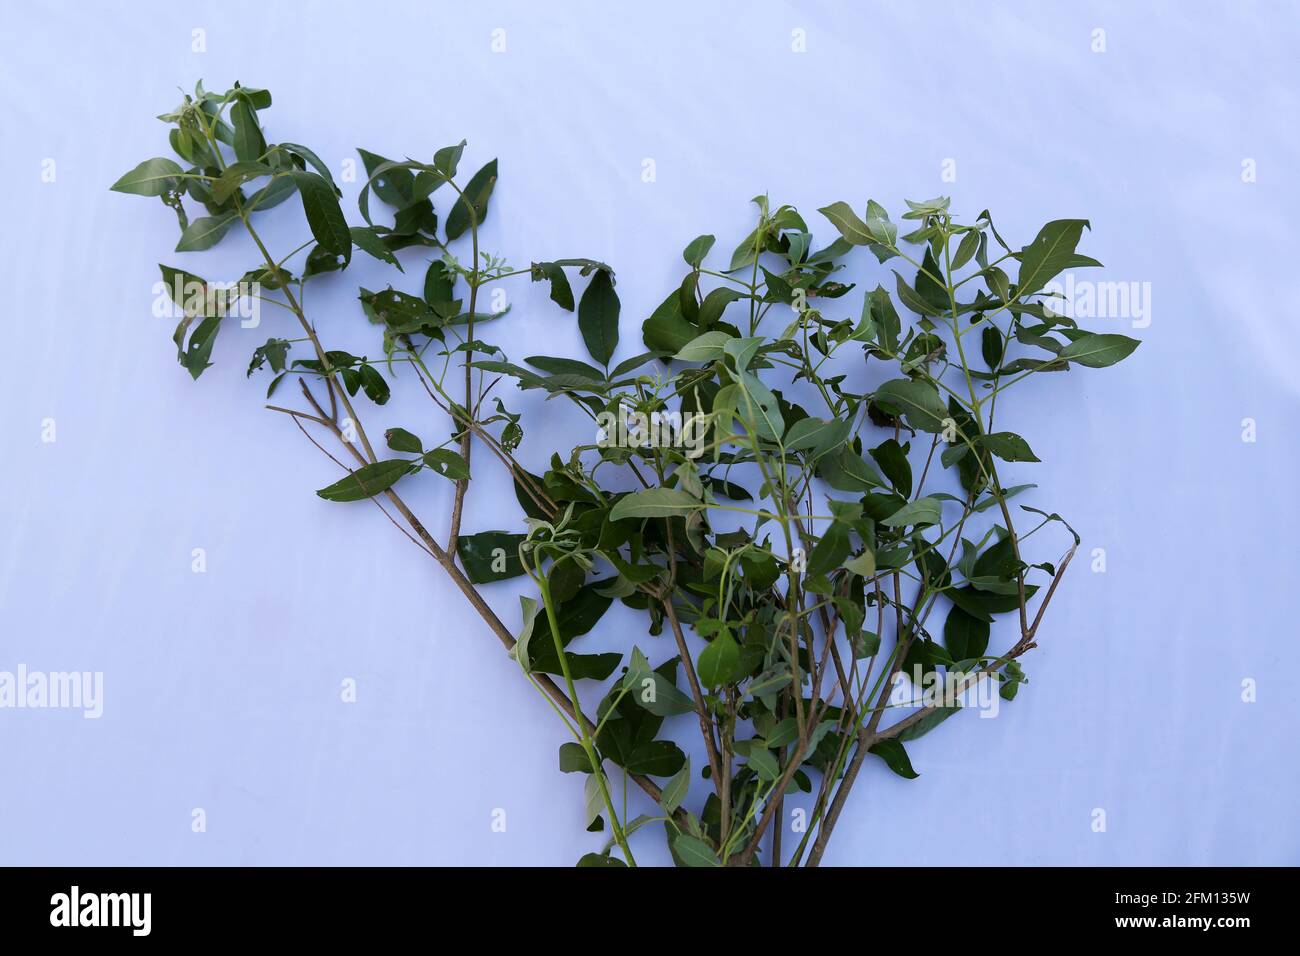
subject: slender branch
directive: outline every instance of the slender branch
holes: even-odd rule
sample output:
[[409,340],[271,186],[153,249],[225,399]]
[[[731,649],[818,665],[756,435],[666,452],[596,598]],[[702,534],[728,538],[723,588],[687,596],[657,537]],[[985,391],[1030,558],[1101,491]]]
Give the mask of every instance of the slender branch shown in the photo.
[[[479,281],[479,260],[478,213],[472,202],[462,192],[457,199],[469,212],[473,255],[466,335],[466,341],[472,343]],[[453,500],[447,549],[452,555],[456,554],[464,503],[468,488],[469,478],[457,482]],[[465,396],[464,407],[466,415],[476,419],[472,388],[472,348],[467,348],[464,360],[464,382]],[[470,463],[472,439],[468,428],[462,437],[460,450],[467,467]]]
[[720,798],[723,785],[724,773],[729,777],[731,768],[724,766],[715,740],[713,724],[708,715],[701,686],[679,621],[670,596],[666,595],[660,600],[674,636],[691,691],[702,735],[704,739],[712,776]]

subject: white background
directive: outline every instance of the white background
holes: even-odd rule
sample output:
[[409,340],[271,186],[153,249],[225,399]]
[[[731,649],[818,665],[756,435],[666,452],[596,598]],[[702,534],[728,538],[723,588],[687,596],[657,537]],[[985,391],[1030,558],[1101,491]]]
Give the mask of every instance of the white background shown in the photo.
[[[173,215],[155,201],[108,193],[109,184],[145,157],[168,154],[161,114],[200,78],[219,90],[236,80],[273,91],[268,138],[308,143],[335,168],[357,148],[418,157],[468,137],[465,170],[501,157],[486,245],[514,262],[588,255],[615,265],[624,310],[620,358],[640,352],[639,323],[682,277],[681,247],[707,231],[728,251],[748,231],[756,192],[799,206],[823,243],[834,235],[816,207],[948,195],[967,218],[987,206],[1012,245],[1026,244],[1049,218],[1091,218],[1081,250],[1104,261],[1108,280],[1152,283],[1152,324],[1091,323],[1143,339],[1139,352],[1117,368],[1028,382],[1008,426],[1023,433],[1046,464],[1018,466],[1011,477],[1040,484],[1027,502],[1064,513],[1085,538],[1025,667],[1033,683],[995,721],[964,714],[910,748],[920,779],[907,781],[870,762],[826,856],[833,863],[1199,864],[1300,862],[1297,810],[1296,421],[1297,7],[1293,4],[900,3],[6,4],[0,114],[7,305],[0,389],[0,669],[104,671],[105,714],[0,710],[0,863],[571,863],[604,840],[581,830],[581,780],[555,769],[562,729],[445,578],[369,506],[332,506],[311,493],[337,475],[284,417],[260,410],[265,378],[244,381],[246,357],[282,320],[220,339],[213,368],[195,385],[175,363],[169,322],[150,316],[158,261],[232,278],[256,262],[242,236],[204,255],[175,255]],[[512,354],[582,354],[575,323],[525,282],[495,339]],[[307,304],[336,346],[375,350],[352,293],[390,274],[361,256],[345,275],[322,280]],[[507,404],[527,411],[524,461],[537,468],[572,436],[571,414],[510,389]],[[517,527],[518,507],[498,478],[476,482],[467,528]],[[667,650],[634,613],[616,608],[587,644]],[[303,239],[295,199],[267,217],[271,246],[284,252]],[[418,422],[425,406],[394,401],[370,428]],[[427,481],[412,501],[424,515],[445,513],[447,491]],[[488,590],[507,623],[519,620],[514,581]],[[644,862],[667,859],[658,833],[635,843]],[[358,681],[358,703],[340,703],[340,681]],[[418,289],[424,266],[412,252],[407,289]],[[190,572],[194,547],[207,549],[207,573]],[[492,809],[507,810],[507,832],[490,831]],[[191,52],[192,29],[206,29],[206,53]],[[1240,700],[1245,678],[1258,681],[1258,702]],[[1089,569],[1092,549],[1105,548],[1106,573]],[[1242,419],[1257,421],[1258,441],[1242,442]],[[196,807],[207,811],[207,833],[190,831]],[[40,441],[45,418],[57,421],[57,442]],[[792,52],[793,30],[806,30],[807,53]],[[1092,832],[1093,809],[1106,810],[1107,832]],[[940,182],[943,160],[956,161],[956,182]],[[657,181],[642,182],[642,159],[654,158]],[[506,52],[491,52],[493,29],[505,29]],[[858,260],[871,285],[889,273]]]

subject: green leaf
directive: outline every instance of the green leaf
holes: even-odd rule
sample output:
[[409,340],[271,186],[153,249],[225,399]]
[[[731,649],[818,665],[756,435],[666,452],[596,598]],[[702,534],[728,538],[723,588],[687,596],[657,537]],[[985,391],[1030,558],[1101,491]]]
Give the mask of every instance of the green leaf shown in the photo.
[[724,629],[717,633],[700,654],[697,663],[698,678],[708,687],[716,687],[734,680],[740,665],[740,649],[728,630]]
[[[206,312],[211,305],[216,310],[213,314],[225,314],[238,292],[237,288],[223,294],[220,290],[212,287],[202,278],[190,272],[159,263],[165,287],[171,299],[189,320]],[[188,327],[188,323],[183,323],[178,332]]]
[[1042,228],[1033,242],[1021,250],[1020,258],[1021,262],[1017,281],[1019,298],[1023,300],[1030,295],[1040,290],[1054,277],[1070,265],[1083,229],[1090,225],[1087,220],[1057,220],[1048,223]]
[[1004,271],[996,266],[991,266],[984,270],[985,281],[989,289],[1002,301],[1009,301],[1011,297],[1009,279]]
[[985,448],[993,454],[1002,459],[1009,462],[1036,462],[1040,461],[1023,438],[1011,432],[995,432],[980,436],[975,439],[975,444]]
[[674,354],[698,336],[699,329],[683,317],[681,309],[681,299],[678,290],[674,289],[642,325],[643,341],[646,347],[655,352]]
[[516,577],[524,573],[519,557],[518,548],[527,535],[502,531],[487,531],[469,535],[460,535],[457,540],[457,551],[468,578],[473,584],[489,583]]
[[203,320],[191,335],[187,346],[180,357],[180,362],[190,373],[196,381],[203,371],[211,365],[208,359],[220,327],[220,317],[212,316]]
[[463,140],[457,144],[439,149],[434,153],[434,167],[448,180],[456,175],[460,159],[467,141]]
[[[648,742],[638,743],[626,759],[626,768],[629,772],[655,776],[670,776],[676,773],[685,762],[685,755],[677,745],[667,740],[655,740]],[[614,653],[613,657],[617,659],[618,655]]]
[[698,325],[702,330],[707,329],[720,320],[728,305],[742,298],[743,293],[733,287],[720,287],[710,291],[699,306]]
[[990,624],[965,612],[959,607],[954,605],[950,610],[944,626],[944,645],[954,660],[959,661],[966,660],[983,655],[988,647],[990,632]]
[[961,705],[955,706],[940,706],[929,712],[916,723],[898,733],[896,739],[903,743],[918,739],[961,710]]
[[365,499],[385,491],[412,470],[412,462],[406,459],[389,459],[368,464],[354,471],[343,479],[316,492],[318,496],[330,501],[347,502]]
[[748,426],[753,428],[760,437],[776,442],[784,432],[785,428],[779,404],[774,395],[762,381],[751,372],[743,372],[740,376],[740,398],[735,404],[742,420]]
[[600,369],[580,361],[561,357],[540,356],[525,357],[527,363],[552,375],[578,376],[602,383],[606,380],[604,374]]
[[394,427],[385,431],[385,439],[389,448],[399,452],[420,454],[423,450],[421,439],[410,432],[399,427]]
[[540,281],[544,278],[550,281],[550,299],[564,309],[571,312],[575,309],[572,289],[562,266],[555,262],[532,263],[530,275],[533,282]]
[[141,163],[122,176],[109,188],[113,191],[144,196],[161,196],[169,192],[173,192],[180,188],[180,180],[175,178],[183,174],[182,168],[174,161],[164,158],[152,158]]
[[234,147],[237,158],[243,162],[251,162],[259,160],[266,151],[266,142],[258,124],[255,111],[243,95],[237,95],[229,110],[234,132]]
[[658,671],[652,670],[643,652],[634,646],[629,666],[622,682],[632,700],[651,713],[664,717],[690,712],[695,709],[692,699],[678,689],[674,683]]
[[859,217],[848,203],[839,201],[818,210],[835,226],[846,240],[855,245],[867,245],[873,242],[880,242]]
[[1118,334],[1101,334],[1087,333],[1065,346],[1059,354],[1059,358],[1075,362],[1083,366],[1095,368],[1106,367],[1117,363],[1133,352],[1139,345],[1140,341]]
[[902,527],[911,525],[938,524],[941,516],[941,500],[931,497],[924,497],[908,503],[888,517],[882,520],[880,524],[890,527]]
[[809,578],[827,574],[841,565],[849,553],[851,545],[848,529],[841,523],[835,522],[830,525],[814,547],[808,557],[806,571]]
[[869,319],[871,324],[875,326],[878,344],[891,355],[898,351],[901,328],[901,321],[887,290],[879,284],[876,289],[865,295],[863,304],[864,322]]
[[315,245],[307,257],[302,272],[303,279],[325,274],[343,269],[345,265],[339,256],[319,245]]
[[283,202],[298,189],[292,176],[275,176],[271,181],[251,196],[245,204],[245,211],[250,214],[255,211],[269,209]]
[[691,768],[689,756],[681,769],[666,783],[662,789],[660,800],[660,805],[669,816],[681,805],[687,794],[690,782]]
[[[562,645],[566,646],[574,639],[589,632],[599,621],[613,601],[610,596],[600,593],[611,581],[605,580],[583,585],[574,596],[562,602],[556,612],[556,617]],[[552,673],[561,673],[549,621],[544,616],[538,625],[542,638],[532,653],[532,664],[534,669]],[[645,713],[638,705],[628,702],[629,708],[640,714]],[[622,656],[613,654],[615,666]],[[569,654],[571,660],[578,655]]]
[[535,630],[535,625],[538,619],[539,604],[535,599],[524,596],[519,596],[522,614],[522,621],[521,630],[515,645],[510,651],[510,655],[518,662],[525,673],[532,673],[532,658],[529,651],[530,643]]
[[735,337],[730,333],[720,330],[713,330],[697,336],[684,346],[673,356],[673,360],[697,362],[707,362],[714,361],[722,357],[724,353],[724,346]]
[[301,195],[305,214],[312,234],[320,246],[328,252],[340,257],[345,265],[350,261],[353,239],[345,220],[337,197],[332,187],[318,174],[301,170],[294,170],[290,173]]
[[371,293],[363,289],[358,297],[374,321],[384,324],[394,331],[401,332],[419,331],[423,326],[444,324],[441,318],[435,314],[426,302],[419,297],[389,288],[376,293]]
[[683,252],[683,256],[686,262],[694,268],[698,268],[716,241],[714,235],[702,235],[688,243]]
[[930,317],[941,315],[943,310],[932,303],[918,291],[913,289],[899,273],[895,270],[896,282],[896,290],[900,300],[908,309],[923,316]]
[[634,370],[639,368],[657,357],[656,353],[650,352],[645,352],[619,363],[611,372],[610,375],[610,380],[617,380],[626,374]]
[[[670,777],[678,772],[686,761],[686,755],[671,741],[654,739],[664,719],[645,709],[623,692],[621,686],[614,686],[596,711],[605,723],[597,737],[597,745],[602,756],[633,773],[644,773],[656,776]],[[671,681],[675,676],[678,659],[674,655],[656,670]],[[605,584],[596,583],[593,588],[604,588]],[[604,598],[607,607],[610,598]]]
[[[367,187],[372,188],[376,195],[388,205],[401,208],[407,206],[411,200],[413,183],[413,175],[409,169],[392,164],[391,160],[358,147],[358,153],[362,157],[368,178]],[[376,176],[377,171],[382,170],[381,174]],[[392,168],[383,169],[386,165]]]
[[767,735],[766,739],[768,748],[780,748],[788,745],[796,740],[798,736],[798,723],[795,717],[787,717],[779,722]]
[[215,216],[195,219],[183,232],[174,251],[180,252],[205,250],[219,242],[239,216],[234,212],[228,212]]
[[[1037,484],[1022,484],[1003,488],[1001,498],[1007,500],[1023,492],[1037,487]],[[978,513],[998,505],[1000,499],[991,494],[975,505],[973,512]]]
[[950,199],[946,197],[937,197],[933,199],[919,202],[905,199],[910,211],[904,215],[903,219],[924,219],[931,215],[944,213],[949,207]]
[[588,830],[597,830],[602,828],[599,824],[599,815],[605,807],[599,776],[594,774],[587,777],[584,782],[585,821]]
[[245,161],[234,163],[226,168],[216,182],[211,184],[212,195],[218,204],[225,204],[238,187],[248,180],[273,175],[275,170],[261,162]]
[[852,421],[848,419],[828,421],[809,417],[794,422],[787,430],[782,443],[788,452],[810,450],[816,458],[829,453],[845,444],[851,433]]
[[378,405],[386,404],[391,394],[389,385],[379,372],[372,365],[363,364],[356,370],[361,387],[367,396]]
[[910,498],[912,490],[913,476],[909,460],[901,445],[891,437],[870,451],[870,455],[877,463],[894,488],[903,498]]
[[817,467],[820,475],[834,489],[840,491],[865,491],[886,486],[881,476],[859,455],[847,445],[819,460]]
[[726,342],[723,348],[724,355],[731,358],[733,367],[738,371],[745,371],[764,343],[765,339],[759,336],[733,338]]
[[603,366],[607,365],[617,346],[619,335],[619,321],[620,303],[609,272],[603,269],[595,272],[586,289],[578,306],[578,324],[589,354]]
[[1011,537],[1007,536],[1000,539],[986,549],[977,559],[972,569],[971,577],[982,578],[1008,578],[1015,573],[1019,566],[1016,556],[1016,548]]
[[247,374],[248,377],[256,370],[261,368],[269,360],[273,372],[279,373],[285,369],[287,356],[292,344],[284,339],[270,338],[261,346],[254,351]]
[[376,231],[374,227],[352,227],[349,231],[353,243],[365,252],[375,258],[396,266],[400,271],[404,271],[396,257]]
[[780,774],[780,769],[775,755],[759,741],[755,740],[751,742],[747,758],[747,764],[758,776],[762,780],[770,782],[777,780]]
[[[891,248],[896,245],[897,235],[897,228],[889,219],[888,212],[880,204],[873,200],[868,200],[867,207],[867,217],[865,223],[868,231],[875,241],[881,246]],[[877,256],[882,262],[891,257],[893,253],[886,254],[876,249]]]
[[328,167],[315,152],[304,146],[293,143],[280,143],[276,148],[286,150],[292,155],[302,160],[304,164],[310,165],[318,174],[328,182],[338,195],[339,191],[333,180],[332,175]]
[[441,259],[434,259],[426,272],[423,294],[426,304],[432,307],[442,304],[454,302],[454,290],[455,274]]
[[852,573],[859,575],[865,579],[870,579],[875,575],[877,567],[874,554],[870,549],[866,549],[863,553],[845,562],[843,566]]
[[912,426],[922,431],[937,433],[942,431],[949,416],[948,411],[935,386],[925,381],[905,379],[887,381],[877,389],[873,396],[874,400],[886,403],[902,412]]
[[1020,684],[1029,682],[1018,663],[1014,660],[1008,662],[998,676],[1001,686],[999,693],[1001,698],[1010,701],[1016,697]]
[[248,102],[256,109],[261,110],[269,108],[272,104],[272,99],[270,91],[262,88],[254,88],[241,86],[236,83],[241,95],[247,98]]
[[453,480],[469,479],[470,475],[469,467],[462,456],[458,453],[449,449],[435,449],[424,454],[423,459],[426,464],[438,474]]
[[[956,589],[948,589],[944,593],[954,604],[973,617],[990,622],[993,620],[993,612],[983,594],[970,586]],[[1026,596],[1029,597],[1029,588],[1026,588]]]
[[760,249],[760,244],[763,240],[757,227],[735,248],[728,267],[726,271],[733,272],[750,265],[756,260]]
[[996,326],[989,324],[983,330],[981,334],[981,354],[987,368],[994,371],[1000,366],[1003,360],[1005,348],[1002,333]]
[[913,769],[905,749],[900,741],[894,738],[889,738],[878,742],[869,748],[869,752],[882,758],[892,771],[903,777],[909,779],[914,779],[919,776]]
[[981,233],[977,230],[971,230],[964,235],[952,259],[950,268],[954,273],[972,259],[980,245]]
[[470,180],[463,190],[463,194],[457,198],[447,218],[445,228],[448,241],[458,238],[473,224],[481,224],[486,217],[489,199],[494,188],[498,173],[497,160],[493,159],[480,169]]
[[951,305],[946,288],[943,284],[943,271],[935,257],[930,246],[927,245],[921,267],[918,271],[915,281],[915,289],[918,295],[922,297],[930,307],[940,313],[948,309]]
[[[746,686],[745,693],[763,701],[766,706],[774,706],[777,692],[792,684],[793,676],[788,665],[781,663],[753,677]],[[742,672],[745,668],[745,663],[742,659]]]
[[627,494],[614,505],[609,514],[610,521],[617,521],[626,518],[661,518],[684,515],[704,508],[705,504],[695,497],[680,489],[659,487]]
[[876,655],[879,651],[881,641],[879,635],[874,632],[864,630],[858,637],[852,639],[855,656],[860,659],[870,658]]
[[576,742],[570,741],[561,744],[559,750],[559,770],[563,773],[581,772],[592,773],[591,763],[584,748]]
[[687,833],[679,833],[673,840],[673,848],[677,856],[686,867],[717,867],[722,866],[714,850],[702,840]]

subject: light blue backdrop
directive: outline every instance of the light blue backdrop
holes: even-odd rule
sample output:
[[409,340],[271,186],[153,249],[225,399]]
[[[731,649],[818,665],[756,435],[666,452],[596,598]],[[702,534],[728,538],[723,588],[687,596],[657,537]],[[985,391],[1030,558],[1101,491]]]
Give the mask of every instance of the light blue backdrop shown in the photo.
[[[1300,863],[1297,588],[1297,319],[1291,287],[1298,256],[1297,4],[993,3],[326,4],[227,3],[6,4],[0,116],[7,302],[0,393],[0,669],[103,671],[104,714],[0,709],[0,862],[66,864],[571,863],[604,840],[581,830],[581,780],[555,771],[561,730],[449,583],[370,508],[328,505],[312,494],[334,471],[282,417],[260,410],[262,381],[246,383],[242,366],[264,328],[225,337],[197,386],[175,365],[169,324],[150,315],[157,261],[236,276],[255,261],[238,240],[200,258],[174,255],[174,220],[156,201],[108,193],[107,185],[144,157],[167,154],[160,114],[199,78],[221,90],[235,80],[273,90],[270,137],[310,143],[335,167],[357,147],[417,157],[466,136],[468,168],[502,157],[488,244],[516,262],[583,254],[619,269],[625,357],[638,351],[639,323],[681,276],[680,248],[698,232],[716,232],[727,249],[747,231],[754,193],[800,206],[824,241],[832,236],[818,205],[950,195],[962,215],[991,207],[1004,236],[1020,245],[1048,218],[1090,217],[1083,249],[1107,263],[1106,279],[1151,284],[1151,325],[1091,323],[1144,340],[1134,357],[1116,368],[1030,385],[1014,423],[1047,464],[1015,470],[1086,536],[1026,667],[1033,684],[994,721],[963,715],[912,747],[918,781],[869,763],[826,859],[831,863],[1269,864]],[[516,356],[581,348],[572,320],[546,305],[542,288],[516,288],[510,342]],[[316,294],[324,327],[363,330],[348,290],[384,272],[362,261]],[[524,459],[539,465],[572,423],[511,392],[534,415]],[[475,492],[468,527],[498,527],[517,513],[504,487],[487,478]],[[636,615],[610,613],[606,640],[649,642]],[[286,213],[269,237],[282,250],[301,239]],[[513,587],[490,593],[508,623],[519,618]],[[434,514],[446,497],[429,482],[414,503]],[[640,842],[646,861],[665,860],[658,835]],[[358,683],[356,704],[339,702],[345,677]],[[190,571],[195,547],[207,550],[207,573]],[[506,833],[491,831],[492,809],[507,810]],[[206,811],[207,832],[191,832],[193,809]],[[206,30],[206,52],[192,52],[193,29]],[[1257,702],[1242,701],[1244,680],[1257,681]]]

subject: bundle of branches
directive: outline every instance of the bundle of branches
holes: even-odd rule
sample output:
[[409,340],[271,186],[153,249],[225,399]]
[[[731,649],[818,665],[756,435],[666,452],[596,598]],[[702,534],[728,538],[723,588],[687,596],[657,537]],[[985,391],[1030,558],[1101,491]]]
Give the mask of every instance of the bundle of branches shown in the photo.
[[[232,288],[165,265],[163,276],[181,314],[174,338],[180,363],[197,380],[241,296],[282,305],[289,331],[257,347],[248,370],[272,374],[267,408],[287,416],[343,473],[316,494],[333,502],[369,501],[444,569],[572,738],[559,747],[560,770],[585,775],[587,829],[611,831],[605,851],[583,856],[581,865],[635,865],[634,843],[659,830],[679,865],[818,865],[869,754],[903,777],[916,777],[905,746],[966,706],[1013,699],[1026,677],[1021,665],[1080,539],[1058,515],[1014,500],[1033,485],[1004,483],[1004,464],[1039,461],[1024,438],[994,425],[1010,387],[1040,373],[1111,366],[1139,344],[1121,335],[1088,332],[1054,309],[1050,283],[1064,270],[1100,265],[1075,251],[1087,221],[1053,220],[1019,250],[1004,242],[987,211],[962,224],[944,199],[909,203],[900,227],[875,200],[860,214],[844,201],[820,209],[839,235],[820,247],[797,209],[756,197],[756,224],[728,259],[708,267],[715,237],[701,235],[684,248],[685,275],[642,326],[644,352],[613,364],[621,327],[613,269],[591,258],[535,262],[517,269],[479,246],[497,177],[496,160],[458,180],[464,143],[438,150],[428,163],[360,152],[368,177],[358,199],[364,225],[348,226],[329,167],[304,145],[267,143],[259,114],[272,104],[267,91],[237,86],[220,95],[199,88],[164,119],[179,160],[150,158],[113,185],[118,191],[162,198],[181,222],[180,252],[207,249],[232,231],[245,233],[261,258]],[[305,288],[321,275],[347,268],[355,248],[402,271],[397,253],[413,247],[432,257],[420,290],[359,290],[361,312],[376,332],[376,359],[330,348],[303,308]],[[546,282],[555,307],[574,314],[590,361],[554,356],[512,357],[484,337],[483,290],[510,279]],[[525,428],[500,395],[502,381],[572,403],[588,421],[570,450],[536,474],[517,459]],[[515,526],[463,534],[472,467],[506,468],[521,507]],[[374,442],[356,406],[385,406],[398,379],[425,393],[438,420],[392,424]],[[646,615],[646,649],[621,637],[611,652],[572,651],[616,601]],[[270,253],[254,223],[296,192],[311,236],[283,256]],[[402,495],[428,475],[449,485],[444,537],[413,512]],[[520,628],[507,627],[479,591],[496,581],[528,577]],[[859,290],[840,279],[859,247],[894,267],[891,285]],[[699,774],[662,725],[671,724],[701,734]],[[593,713],[583,713],[578,684],[603,681],[604,695]],[[1030,539],[1056,526],[1061,543],[1035,561]],[[629,788],[649,796],[648,811],[629,819]],[[392,209],[392,225],[372,218],[373,198]],[[190,220],[186,200],[208,213]]]

